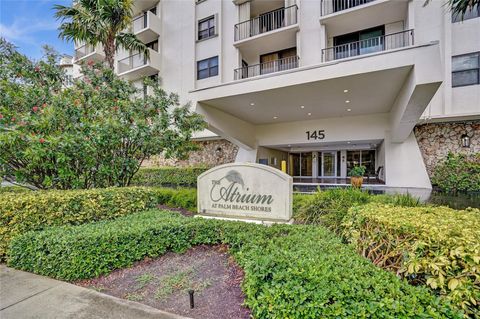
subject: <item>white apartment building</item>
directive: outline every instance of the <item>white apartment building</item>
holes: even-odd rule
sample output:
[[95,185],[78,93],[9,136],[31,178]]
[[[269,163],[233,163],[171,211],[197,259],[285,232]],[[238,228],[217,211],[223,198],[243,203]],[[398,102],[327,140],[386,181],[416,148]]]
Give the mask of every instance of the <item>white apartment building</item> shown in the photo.
[[[150,59],[134,52],[119,52],[116,62],[116,70],[119,75],[140,85],[144,76],[158,77],[160,85],[168,91],[177,92],[184,103],[190,102],[197,112],[203,114],[209,125],[209,132],[203,132],[201,137],[219,136],[239,146],[236,161],[258,162],[280,168],[282,160],[287,162],[287,172],[295,177],[294,182],[340,183],[346,179],[349,168],[359,164],[365,165],[372,181],[394,187],[432,188],[414,131],[415,126],[421,123],[459,121],[480,121],[480,7],[468,13],[463,22],[452,16],[443,0],[433,0],[426,6],[422,0],[146,0],[136,0],[132,31],[150,47]],[[104,59],[101,47],[76,46],[75,62]],[[461,135],[474,139],[480,138],[471,131]]]

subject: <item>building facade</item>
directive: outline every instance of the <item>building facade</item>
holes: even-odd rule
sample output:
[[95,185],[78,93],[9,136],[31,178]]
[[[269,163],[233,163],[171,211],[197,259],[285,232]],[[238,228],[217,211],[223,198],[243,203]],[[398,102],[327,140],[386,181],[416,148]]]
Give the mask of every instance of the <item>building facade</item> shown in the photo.
[[[473,123],[474,130],[458,133],[475,141],[479,138],[477,123],[480,119],[480,28],[479,7],[467,13],[463,21],[452,15],[442,1],[432,1],[426,6],[422,0],[136,0],[132,31],[150,47],[150,59],[134,52],[119,52],[116,61],[116,72],[141,87],[143,77],[154,77],[165,90],[179,93],[183,103],[191,102],[197,112],[204,115],[210,130],[199,134],[198,138],[224,138],[239,147],[234,161],[258,162],[280,168],[282,160],[287,162],[287,171],[298,182],[345,183],[350,169],[359,163],[367,167],[367,175],[375,182],[394,187],[431,187],[423,152],[413,130],[428,123]],[[102,48],[77,45],[75,62],[104,59]]]

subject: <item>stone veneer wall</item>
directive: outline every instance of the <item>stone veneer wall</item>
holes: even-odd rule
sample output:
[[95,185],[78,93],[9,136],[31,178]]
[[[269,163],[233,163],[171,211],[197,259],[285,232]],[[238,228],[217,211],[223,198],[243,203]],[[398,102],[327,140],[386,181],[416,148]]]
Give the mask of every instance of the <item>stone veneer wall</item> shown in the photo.
[[[429,175],[431,176],[435,166],[445,158],[449,152],[456,153],[472,154],[480,152],[480,120],[468,121],[460,123],[454,122],[424,124],[416,126],[414,132],[426,166]],[[470,148],[464,148],[461,145],[461,136],[466,133],[470,138]]]
[[174,166],[178,167],[197,166],[206,166],[210,167],[223,164],[234,162],[238,151],[238,146],[224,139],[200,141],[197,142],[200,148],[198,151],[192,152],[187,160],[167,159],[160,155],[156,156],[144,161],[142,167],[151,167]]

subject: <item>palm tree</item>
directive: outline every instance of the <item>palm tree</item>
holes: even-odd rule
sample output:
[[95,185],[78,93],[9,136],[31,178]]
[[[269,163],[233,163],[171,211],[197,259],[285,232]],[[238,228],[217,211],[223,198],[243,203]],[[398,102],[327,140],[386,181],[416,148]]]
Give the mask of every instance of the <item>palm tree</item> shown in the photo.
[[59,37],[66,40],[71,41],[81,42],[94,47],[99,43],[103,45],[105,55],[108,66],[113,70],[114,68],[114,58],[116,51],[120,48],[127,50],[137,51],[144,54],[148,59],[149,53],[147,46],[143,43],[133,34],[125,31],[130,27],[132,20],[132,10],[133,0],[76,0],[71,7],[60,5],[54,5],[56,19],[63,20],[59,28],[60,33]]
[[[453,16],[457,17],[458,16],[463,20],[464,15],[468,12],[479,6],[480,6],[480,0],[447,0],[447,4],[451,9]],[[428,5],[432,0],[426,0],[424,4],[424,6]]]

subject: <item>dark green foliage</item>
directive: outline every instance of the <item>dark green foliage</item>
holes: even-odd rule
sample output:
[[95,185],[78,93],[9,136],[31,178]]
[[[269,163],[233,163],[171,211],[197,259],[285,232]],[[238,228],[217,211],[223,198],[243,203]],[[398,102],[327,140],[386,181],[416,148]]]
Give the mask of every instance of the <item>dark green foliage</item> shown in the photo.
[[455,154],[449,153],[446,159],[441,163],[435,167],[432,178],[432,183],[437,186],[442,190],[449,193],[466,192],[480,192],[480,152],[469,156],[462,154]]
[[196,211],[196,189],[179,189],[179,190],[156,188],[131,187],[129,188],[112,188],[88,190],[56,191],[26,191],[19,197],[17,193],[7,192],[0,196],[0,258],[5,255],[8,244],[12,237],[31,230],[39,230],[48,226],[69,225],[75,225],[112,218],[134,213],[155,207],[160,204]]
[[195,186],[197,182],[197,177],[208,169],[204,167],[163,167],[159,168],[142,168],[133,176],[132,185],[143,186]]
[[0,38],[0,176],[41,189],[84,189],[117,186],[128,186],[133,175],[137,172],[145,158],[161,153],[168,157],[185,158],[197,145],[190,140],[193,132],[203,129],[205,124],[200,115],[192,113],[189,105],[180,106],[178,95],[165,92],[151,80],[145,80],[145,84],[153,93],[144,98],[142,91],[129,82],[119,77],[101,64],[88,64],[82,68],[83,79],[75,81],[72,87],[62,88],[66,76],[57,64],[58,56],[51,52],[40,62],[32,62],[15,50],[13,46]]
[[366,167],[362,165],[358,165],[360,166],[355,166],[348,172],[348,176],[355,177],[360,177],[364,176],[366,169]]
[[335,231],[338,231],[343,218],[347,213],[349,208],[356,205],[360,205],[368,203],[374,195],[370,195],[366,192],[355,188],[338,188],[319,191],[313,195],[298,209],[298,213],[294,216],[295,220],[302,223],[313,224],[321,224]]
[[394,275],[377,268],[343,244],[330,232],[320,227],[299,225],[278,225],[270,227],[246,223],[188,218],[166,211],[151,210],[147,212],[121,217],[115,220],[75,226],[54,227],[40,232],[29,232],[12,240],[8,264],[13,267],[65,280],[74,280],[93,277],[108,273],[115,269],[130,266],[133,262],[148,257],[157,257],[168,251],[182,252],[194,245],[224,243],[229,245],[231,252],[245,272],[245,279],[242,286],[246,297],[246,305],[251,308],[254,318],[352,318],[364,317],[381,318],[461,318],[448,304],[429,294],[424,288],[414,287],[398,279]]

